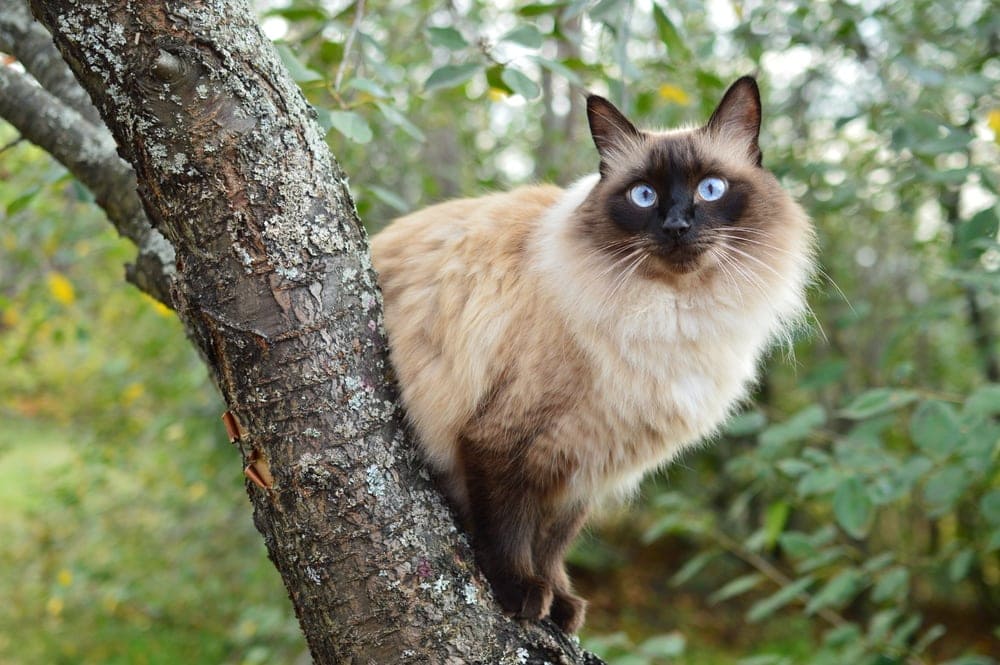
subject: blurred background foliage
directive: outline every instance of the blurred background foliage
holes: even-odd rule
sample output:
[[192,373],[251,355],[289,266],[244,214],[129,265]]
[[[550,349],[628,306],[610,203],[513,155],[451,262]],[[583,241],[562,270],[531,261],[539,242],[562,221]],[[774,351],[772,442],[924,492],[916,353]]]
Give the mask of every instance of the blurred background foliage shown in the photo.
[[[574,578],[592,605],[583,641],[614,664],[865,665],[986,665],[1000,658],[1000,417],[998,190],[1000,186],[1000,12],[991,0],[580,1],[526,2],[257,2],[263,25],[328,130],[331,149],[350,175],[360,213],[373,232],[397,214],[449,197],[541,180],[567,183],[597,167],[583,112],[583,89],[608,95],[642,126],[703,122],[730,81],[750,71],[759,75],[766,109],[762,138],[765,162],[813,215],[819,231],[822,269],[810,294],[814,318],[791,350],[774,354],[754,400],[716,440],[645,484],[641,499],[596,523],[573,551]],[[0,648],[0,661],[16,663],[294,662],[304,651],[285,593],[251,524],[238,462],[217,421],[222,406],[174,316],[121,282],[131,249],[114,235],[78,184],[0,123],[0,452],[0,570]]]

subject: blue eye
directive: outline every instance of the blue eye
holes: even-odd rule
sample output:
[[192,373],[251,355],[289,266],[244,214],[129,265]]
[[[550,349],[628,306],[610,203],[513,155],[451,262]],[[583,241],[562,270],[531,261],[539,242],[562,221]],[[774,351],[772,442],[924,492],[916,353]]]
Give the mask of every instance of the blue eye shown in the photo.
[[727,190],[727,184],[723,179],[716,177],[707,177],[700,181],[697,187],[697,192],[700,198],[706,201],[715,201],[721,198]]
[[649,185],[642,182],[631,187],[628,191],[628,198],[632,203],[641,208],[649,208],[656,204],[657,200],[657,196],[656,191]]

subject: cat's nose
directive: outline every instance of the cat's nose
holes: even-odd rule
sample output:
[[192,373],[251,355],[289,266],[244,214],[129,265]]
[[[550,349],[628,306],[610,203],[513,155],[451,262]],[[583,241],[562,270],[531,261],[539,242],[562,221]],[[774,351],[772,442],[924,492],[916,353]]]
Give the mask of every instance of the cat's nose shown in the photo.
[[661,229],[666,232],[673,233],[679,235],[690,229],[691,225],[690,217],[682,213],[671,211],[663,221],[661,225]]

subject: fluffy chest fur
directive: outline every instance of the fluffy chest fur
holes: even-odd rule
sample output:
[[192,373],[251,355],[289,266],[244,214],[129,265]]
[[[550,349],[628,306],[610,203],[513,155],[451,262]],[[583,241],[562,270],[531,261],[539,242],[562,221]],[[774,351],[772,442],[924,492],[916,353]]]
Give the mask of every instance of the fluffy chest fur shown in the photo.
[[745,394],[755,378],[757,365],[765,347],[803,311],[802,288],[808,276],[808,262],[781,248],[763,270],[756,265],[753,279],[732,280],[733,273],[716,267],[672,283],[621,277],[628,266],[619,256],[597,254],[588,262],[587,240],[568,220],[592,193],[598,177],[593,175],[578,182],[542,217],[529,245],[531,272],[539,290],[546,294],[570,338],[563,342],[584,348],[589,371],[572,408],[564,415],[560,456],[575,459],[576,467],[570,492],[577,496],[626,495],[647,470],[669,461],[684,448],[711,434]]

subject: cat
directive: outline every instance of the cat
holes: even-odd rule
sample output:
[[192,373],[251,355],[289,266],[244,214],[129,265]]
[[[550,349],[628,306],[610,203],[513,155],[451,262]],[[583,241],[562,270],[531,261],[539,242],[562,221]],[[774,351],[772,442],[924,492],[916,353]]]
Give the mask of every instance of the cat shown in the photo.
[[587,117],[599,158],[599,171],[564,190],[551,185],[525,186],[507,192],[441,203],[398,219],[373,238],[372,253],[384,299],[386,331],[403,402],[423,452],[471,532],[476,559],[503,609],[522,619],[551,618],[564,632],[577,632],[584,620],[586,602],[574,594],[562,559],[591,507],[606,498],[628,496],[646,472],[666,464],[684,449],[713,434],[752,386],[762,354],[774,340],[785,337],[805,311],[804,291],[812,273],[814,242],[810,219],[763,166],[759,144],[761,101],[755,78],[744,76],[731,85],[705,126],[667,131],[640,131],[609,101],[593,94],[587,98]]

